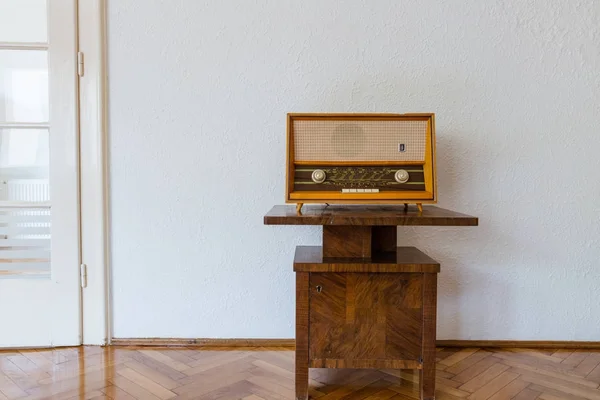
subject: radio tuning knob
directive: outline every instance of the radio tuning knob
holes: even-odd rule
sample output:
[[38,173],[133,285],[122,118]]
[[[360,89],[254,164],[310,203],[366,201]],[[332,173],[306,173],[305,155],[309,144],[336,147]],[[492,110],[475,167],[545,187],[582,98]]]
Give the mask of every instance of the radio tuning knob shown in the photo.
[[395,180],[399,183],[406,183],[409,179],[409,174],[406,170],[400,169],[395,174]]
[[315,169],[317,170],[314,170],[311,177],[313,182],[316,183],[321,183],[325,181],[326,179],[326,172],[320,169]]

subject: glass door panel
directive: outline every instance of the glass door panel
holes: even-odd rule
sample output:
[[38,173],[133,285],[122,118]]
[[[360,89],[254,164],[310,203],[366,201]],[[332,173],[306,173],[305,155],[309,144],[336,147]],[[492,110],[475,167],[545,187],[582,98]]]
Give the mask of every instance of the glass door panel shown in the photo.
[[76,345],[80,343],[79,231],[77,127],[77,51],[76,0],[0,0],[0,322],[0,347]]
[[0,122],[48,122],[49,118],[48,89],[48,71],[47,50],[14,50],[0,50]]
[[0,128],[0,169],[3,175],[26,178],[48,178],[49,164],[49,134],[47,129],[4,129]]
[[49,115],[49,81],[48,62],[47,5],[45,0],[0,0],[0,278],[50,278],[51,214],[49,171],[50,166]]
[[50,231],[51,227],[49,173],[49,135],[46,129],[0,129],[0,172],[2,180],[0,180],[0,277],[41,278],[50,278]]

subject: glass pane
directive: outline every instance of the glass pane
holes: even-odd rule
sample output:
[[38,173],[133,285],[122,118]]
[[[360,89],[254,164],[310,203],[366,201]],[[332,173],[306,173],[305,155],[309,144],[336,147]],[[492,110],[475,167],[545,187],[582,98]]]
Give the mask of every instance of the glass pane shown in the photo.
[[12,206],[6,206],[0,201],[0,278],[30,276],[49,277],[50,269],[51,222],[50,217],[50,205],[23,204]]
[[0,122],[47,122],[49,117],[48,76],[47,51],[0,50]]
[[47,129],[0,129],[0,278],[38,277],[48,278],[50,271],[50,248],[51,230],[50,188],[48,176],[49,164],[49,133]]
[[0,41],[7,42],[47,42],[47,11],[46,0],[0,0]]
[[47,129],[0,129],[0,178],[8,176],[22,178],[26,179],[31,178],[47,178],[49,166],[49,134]]

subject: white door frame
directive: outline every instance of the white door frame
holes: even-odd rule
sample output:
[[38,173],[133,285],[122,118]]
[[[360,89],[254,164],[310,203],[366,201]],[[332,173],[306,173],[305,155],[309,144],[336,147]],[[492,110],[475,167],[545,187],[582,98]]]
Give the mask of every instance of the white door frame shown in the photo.
[[107,144],[107,103],[106,40],[106,0],[80,0],[78,12],[79,26],[79,50],[82,54],[83,72],[79,84],[80,108],[80,158],[81,220],[81,254],[87,277],[83,279],[82,302],[82,324],[83,344],[92,345],[109,345],[112,335],[110,297],[110,275],[108,187]]

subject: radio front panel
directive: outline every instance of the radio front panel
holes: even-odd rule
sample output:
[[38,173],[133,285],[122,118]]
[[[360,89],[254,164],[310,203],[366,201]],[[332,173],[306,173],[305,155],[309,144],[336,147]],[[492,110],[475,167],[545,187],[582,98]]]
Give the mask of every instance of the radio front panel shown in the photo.
[[286,201],[294,203],[312,202],[339,203],[435,203],[435,158],[434,114],[288,114],[287,194]]

